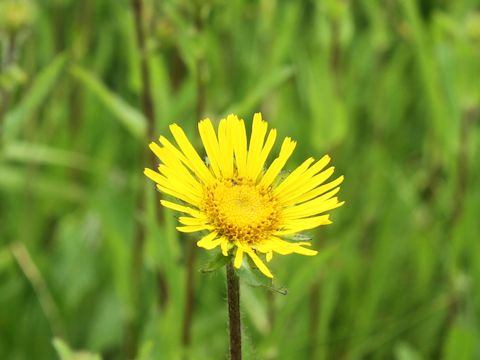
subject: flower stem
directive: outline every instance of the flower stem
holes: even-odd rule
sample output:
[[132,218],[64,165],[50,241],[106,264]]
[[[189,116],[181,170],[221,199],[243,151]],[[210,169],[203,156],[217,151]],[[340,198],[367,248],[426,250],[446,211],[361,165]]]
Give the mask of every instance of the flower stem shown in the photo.
[[230,348],[230,360],[241,360],[242,356],[241,347],[241,332],[240,309],[240,296],[239,279],[234,270],[231,262],[227,266],[227,292],[228,302],[229,324]]

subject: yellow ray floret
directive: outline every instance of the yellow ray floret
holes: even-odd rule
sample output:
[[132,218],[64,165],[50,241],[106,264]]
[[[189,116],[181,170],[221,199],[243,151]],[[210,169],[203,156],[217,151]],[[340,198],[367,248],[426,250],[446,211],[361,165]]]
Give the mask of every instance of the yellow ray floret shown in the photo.
[[198,123],[198,131],[205,150],[199,155],[181,127],[174,123],[169,127],[177,146],[161,135],[158,143],[152,143],[148,146],[160,161],[157,171],[145,168],[144,174],[157,184],[158,190],[177,199],[177,202],[161,200],[163,206],[187,215],[179,217],[178,231],[190,233],[203,232],[197,245],[209,251],[219,247],[224,256],[232,256],[235,268],[241,267],[246,254],[265,276],[273,277],[263,259],[270,263],[274,253],[282,255],[297,254],[308,256],[316,255],[317,251],[309,248],[310,242],[284,239],[301,232],[332,223],[328,214],[323,214],[344,204],[336,198],[343,176],[327,182],[334,172],[334,167],[326,168],[331,158],[327,155],[316,161],[310,157],[283,180],[278,182],[279,176],[295,148],[297,142],[285,137],[278,155],[269,166],[265,164],[275,142],[277,134],[275,129],[268,130],[268,124],[262,118],[259,112],[253,117],[251,134],[248,140],[245,122],[234,114],[221,119],[216,130],[211,120],[207,118]]

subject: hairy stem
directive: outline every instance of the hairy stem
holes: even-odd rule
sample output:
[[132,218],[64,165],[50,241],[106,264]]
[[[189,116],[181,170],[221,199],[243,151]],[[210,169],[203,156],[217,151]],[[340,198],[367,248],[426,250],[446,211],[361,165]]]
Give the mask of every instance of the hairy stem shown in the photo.
[[240,309],[240,296],[239,279],[234,270],[231,261],[227,266],[227,293],[228,303],[229,325],[230,349],[230,360],[241,360],[242,356],[241,345],[241,332]]

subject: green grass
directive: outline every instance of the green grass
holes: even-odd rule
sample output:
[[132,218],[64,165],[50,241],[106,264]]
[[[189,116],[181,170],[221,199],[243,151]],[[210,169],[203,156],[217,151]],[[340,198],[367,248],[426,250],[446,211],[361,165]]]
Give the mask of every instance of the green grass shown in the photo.
[[[86,351],[85,358],[122,359],[225,359],[227,350],[225,273],[197,273],[191,348],[182,348],[181,335],[185,296],[185,252],[193,237],[176,234],[174,213],[159,209],[159,195],[143,174],[143,154],[149,141],[147,120],[142,109],[141,60],[146,59],[154,102],[156,135],[167,134],[169,123],[178,122],[200,146],[196,130],[199,85],[203,88],[203,114],[216,120],[233,111],[249,122],[258,110],[280,134],[298,140],[297,150],[288,165],[292,169],[308,156],[331,155],[337,172],[346,176],[340,195],[347,203],[332,214],[334,224],[312,233],[321,255],[311,258],[298,256],[276,257],[272,263],[276,286],[288,288],[288,295],[273,293],[274,310],[268,308],[268,289],[241,285],[245,359],[478,359],[480,355],[480,260],[478,216],[480,212],[480,136],[480,10],[478,1],[297,1],[145,1],[146,54],[139,53],[130,1],[33,0],[32,17],[16,30],[13,60],[9,58],[8,13],[0,12],[0,41],[4,49],[0,80],[0,359],[73,359],[72,349]],[[145,231],[140,261],[135,265],[137,230]],[[201,269],[213,255],[199,249],[196,269]],[[144,208],[137,208],[140,196],[146,198]]]

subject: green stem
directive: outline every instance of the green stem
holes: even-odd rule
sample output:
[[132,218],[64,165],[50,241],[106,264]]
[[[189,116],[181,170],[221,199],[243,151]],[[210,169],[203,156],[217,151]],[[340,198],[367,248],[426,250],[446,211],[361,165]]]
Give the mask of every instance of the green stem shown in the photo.
[[231,262],[227,266],[227,294],[228,302],[229,324],[230,348],[230,360],[241,360],[242,356],[241,345],[241,332],[240,309],[240,294],[239,279],[234,270]]

